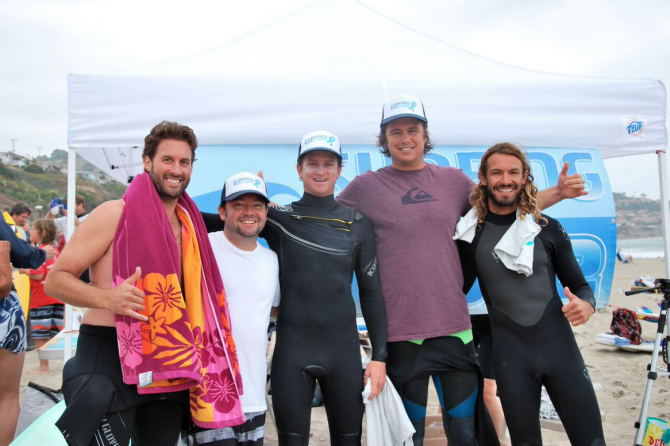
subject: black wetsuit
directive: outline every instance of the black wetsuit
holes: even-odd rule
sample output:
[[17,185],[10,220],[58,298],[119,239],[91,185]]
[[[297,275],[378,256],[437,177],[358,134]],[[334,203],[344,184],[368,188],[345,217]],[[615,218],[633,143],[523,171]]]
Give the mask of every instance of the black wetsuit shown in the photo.
[[[331,445],[360,445],[363,408],[362,398],[363,380],[355,306],[351,293],[352,274],[356,273],[360,295],[360,302],[373,348],[372,361],[386,361],[386,316],[378,279],[372,227],[368,219],[360,214],[338,204],[332,196],[318,197],[305,193],[301,200],[282,207],[270,207],[267,223],[261,235],[278,255],[280,268],[281,302],[277,325],[277,337],[272,366],[272,395],[280,445],[308,445],[310,419],[315,383],[317,378],[323,394],[330,429]],[[209,214],[204,216],[209,231],[221,229],[221,221],[215,223]]]
[[493,248],[515,220],[516,214],[496,215],[489,212],[483,224],[479,225],[473,243],[459,242],[466,287],[473,285],[475,272],[490,315],[494,340],[494,367],[498,388],[512,443],[519,446],[542,445],[539,418],[541,385],[544,385],[562,421],[571,443],[576,446],[600,446],[605,445],[599,408],[588,372],[576,342],[570,325],[562,311],[563,304],[556,290],[556,277],[577,296],[595,306],[593,293],[586,281],[573,253],[569,237],[558,221],[546,216],[548,223],[535,238],[532,276],[528,277],[506,268],[493,252]]
[[76,446],[127,446],[132,438],[132,445],[159,445],[175,444],[190,418],[188,390],[162,394],[138,394],[136,386],[123,383],[116,328],[83,324],[80,328],[76,355],[63,366],[63,392],[67,406],[63,414],[55,424],[69,445]]

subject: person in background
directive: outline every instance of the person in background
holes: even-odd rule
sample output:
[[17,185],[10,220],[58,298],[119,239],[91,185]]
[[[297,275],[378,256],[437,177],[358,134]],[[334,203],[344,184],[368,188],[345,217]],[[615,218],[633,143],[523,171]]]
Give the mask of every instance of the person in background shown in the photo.
[[84,197],[80,195],[76,195],[76,199],[75,216],[76,214],[75,225],[77,227],[88,217],[88,213],[85,208],[85,201]]
[[632,255],[623,255],[620,248],[617,248],[616,256],[617,260],[624,264],[627,263],[633,263],[633,259]]
[[23,240],[29,241],[28,233],[25,231],[24,227],[28,222],[32,210],[24,203],[16,203],[9,211],[4,213],[5,220],[12,228],[19,237]]
[[[20,269],[19,272],[29,276],[31,289],[30,308],[30,328],[31,336],[35,341],[38,349],[42,348],[48,341],[63,329],[64,303],[44,293],[44,283],[49,271],[60,254],[57,250],[56,256],[38,267],[33,269]],[[41,249],[54,244],[56,236],[56,227],[52,220],[45,219],[35,220],[30,232],[31,240]],[[49,373],[49,361],[41,358],[39,369],[30,373]]]
[[[19,397],[20,381],[25,357],[26,343],[26,324],[25,319],[16,290],[12,287],[9,294],[0,296],[0,365],[0,439],[0,445],[8,445],[13,439],[19,414]],[[2,219],[0,219],[0,241],[10,242],[10,261],[15,267],[24,268],[37,268],[47,260],[55,257],[56,251],[50,246],[43,249],[34,248],[24,241],[18,238],[15,231]],[[8,272],[5,265],[3,266],[4,275]]]
[[49,203],[50,211],[45,217],[54,221],[57,229],[57,248],[61,253],[66,245],[67,222],[67,207],[59,198],[55,198]]

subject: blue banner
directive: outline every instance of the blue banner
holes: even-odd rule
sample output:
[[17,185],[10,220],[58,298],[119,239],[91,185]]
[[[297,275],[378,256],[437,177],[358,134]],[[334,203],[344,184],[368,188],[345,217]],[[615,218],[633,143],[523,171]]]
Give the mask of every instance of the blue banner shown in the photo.
[[[564,162],[570,162],[570,173],[579,172],[584,176],[589,194],[577,199],[564,201],[546,210],[546,214],[558,219],[570,235],[574,252],[588,282],[594,291],[598,307],[606,307],[611,290],[616,252],[616,227],[613,197],[605,167],[598,151],[594,149],[526,148],[537,187],[541,190],[555,185]],[[221,189],[226,178],[241,171],[257,172],[263,171],[271,200],[279,204],[285,204],[300,198],[302,194],[302,186],[296,170],[297,145],[286,145],[201,146],[196,153],[197,159],[188,192],[202,211],[216,213],[220,200]],[[368,170],[376,170],[391,164],[390,159],[383,156],[376,147],[369,145],[347,145],[342,147],[344,163],[341,176],[336,183],[336,196],[356,176]],[[488,147],[480,146],[437,146],[426,158],[427,162],[442,166],[449,166],[459,168],[474,181],[478,182],[477,173],[481,157]],[[468,295],[468,303],[472,314],[486,312],[479,288],[475,286]],[[353,290],[359,312],[357,287],[354,283]],[[564,299],[562,287],[558,284],[559,292]]]

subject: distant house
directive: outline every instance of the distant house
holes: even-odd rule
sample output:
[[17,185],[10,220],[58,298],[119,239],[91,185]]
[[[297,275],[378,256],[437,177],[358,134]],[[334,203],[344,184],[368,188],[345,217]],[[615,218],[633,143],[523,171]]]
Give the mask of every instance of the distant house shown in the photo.
[[34,163],[29,159],[13,152],[0,152],[0,160],[3,164],[11,166],[20,167],[25,167],[30,164]]
[[34,162],[41,167],[45,172],[46,173],[53,174],[57,174],[62,173],[62,167],[51,162],[51,160],[38,160]]
[[91,171],[77,171],[76,173],[77,177],[86,179],[90,181],[96,182],[100,184],[105,184],[110,182],[114,180],[103,172],[96,169],[97,170]]

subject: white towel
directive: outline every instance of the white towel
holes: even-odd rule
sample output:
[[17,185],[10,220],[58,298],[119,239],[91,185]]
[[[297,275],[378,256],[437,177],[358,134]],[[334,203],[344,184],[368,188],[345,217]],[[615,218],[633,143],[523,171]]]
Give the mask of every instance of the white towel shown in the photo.
[[363,401],[366,406],[366,433],[368,446],[413,446],[412,436],[416,432],[407,415],[401,399],[387,376],[385,384],[380,394],[371,401],[367,400],[371,393],[371,383],[369,379],[362,394]]
[[[533,218],[530,214],[525,214],[524,219],[519,218],[521,209],[517,208],[515,221],[506,232],[494,248],[495,253],[505,266],[509,269],[528,276],[532,275],[532,270],[534,251],[534,239],[541,230],[540,226],[536,224]],[[456,227],[456,233],[453,240],[461,240],[471,243],[474,238],[476,232],[477,220],[475,210],[471,209],[459,222]]]

